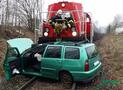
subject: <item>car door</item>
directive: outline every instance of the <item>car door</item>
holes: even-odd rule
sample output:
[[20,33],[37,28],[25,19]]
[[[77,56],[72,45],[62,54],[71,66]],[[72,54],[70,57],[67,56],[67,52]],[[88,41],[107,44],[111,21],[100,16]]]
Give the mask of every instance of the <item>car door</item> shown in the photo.
[[21,68],[21,63],[19,58],[20,56],[20,54],[17,48],[12,48],[12,47],[8,49],[5,57],[3,65],[5,73],[5,76],[7,80],[10,80],[12,77],[13,76],[16,74],[20,74]]
[[58,73],[62,66],[62,55],[63,49],[62,51],[62,46],[48,46],[46,49],[46,51],[44,53],[41,64],[42,68],[41,66],[42,70],[42,75],[46,77],[55,78],[53,79],[57,78]]
[[79,47],[71,46],[65,46],[64,53],[65,51],[64,56],[64,64],[63,62],[64,67],[67,71],[74,72],[75,71],[79,71],[81,66],[80,54],[80,50]]

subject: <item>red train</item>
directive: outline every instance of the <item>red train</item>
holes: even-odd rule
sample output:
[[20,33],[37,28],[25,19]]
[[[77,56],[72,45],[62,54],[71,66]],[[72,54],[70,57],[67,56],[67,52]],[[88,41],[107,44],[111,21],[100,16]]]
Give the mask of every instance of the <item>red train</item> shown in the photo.
[[[83,11],[83,7],[81,3],[71,2],[64,1],[62,2],[54,3],[48,6],[48,10],[47,21],[44,21],[43,23],[42,34],[43,32],[42,37],[39,38],[39,43],[50,42],[57,40],[55,39],[60,39],[64,41],[79,41],[87,38],[87,39],[91,40],[90,39],[92,36],[92,22],[91,18],[89,14]],[[59,25],[59,30],[58,34],[55,30],[56,30],[55,26],[54,26],[51,24],[52,20],[52,16],[53,18],[60,9],[62,12],[62,19],[61,28]],[[65,19],[65,15],[68,15],[68,13],[71,18],[73,22],[72,23],[71,27],[65,27],[66,20]]]

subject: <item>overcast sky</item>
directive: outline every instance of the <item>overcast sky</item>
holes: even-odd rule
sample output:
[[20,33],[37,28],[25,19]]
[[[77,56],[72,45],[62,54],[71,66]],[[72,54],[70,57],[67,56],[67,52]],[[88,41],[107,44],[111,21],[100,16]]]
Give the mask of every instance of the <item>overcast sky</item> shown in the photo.
[[80,2],[82,3],[84,7],[84,11],[89,12],[93,13],[92,14],[93,19],[94,21],[98,21],[100,23],[98,24],[102,26],[106,26],[111,22],[112,22],[115,15],[119,14],[123,14],[123,7],[122,3],[123,5],[123,0],[49,0],[51,1],[47,0],[44,0],[44,5],[47,6],[45,5],[50,4],[54,2],[61,1],[69,1]]

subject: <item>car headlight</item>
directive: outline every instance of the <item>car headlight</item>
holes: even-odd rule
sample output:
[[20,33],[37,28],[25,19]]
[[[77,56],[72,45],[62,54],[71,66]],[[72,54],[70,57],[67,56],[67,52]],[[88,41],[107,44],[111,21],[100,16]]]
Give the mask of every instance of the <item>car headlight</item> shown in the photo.
[[44,32],[44,36],[47,37],[48,36],[48,32]]
[[74,36],[77,36],[77,32],[73,31],[75,32],[72,32],[73,37]]

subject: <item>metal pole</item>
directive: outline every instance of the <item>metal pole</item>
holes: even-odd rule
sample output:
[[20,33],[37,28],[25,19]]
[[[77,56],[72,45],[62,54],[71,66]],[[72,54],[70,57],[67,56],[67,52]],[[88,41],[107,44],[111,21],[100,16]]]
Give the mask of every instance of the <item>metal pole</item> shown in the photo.
[[85,38],[85,34],[84,25],[84,10],[82,13],[82,34],[84,34],[84,38]]
[[41,14],[40,18],[41,16],[40,20],[41,18],[40,22],[41,20],[40,29],[40,37],[42,37],[43,29],[43,10],[42,12],[43,8],[43,0],[41,0],[41,12],[40,10]]
[[91,21],[91,32],[90,41],[92,44],[93,40],[94,34],[93,24],[92,15],[90,13]]
[[36,34],[36,21],[37,15],[35,15],[35,28],[34,35],[35,33],[34,37],[34,39],[35,37],[34,42],[37,43],[37,41],[36,37],[37,39]]
[[89,40],[87,38],[87,25],[86,18],[87,20],[86,14],[84,14],[84,18],[85,28],[84,27],[85,31],[84,29],[85,33],[85,40]]
[[93,41],[94,33],[93,24],[91,21],[91,44]]

